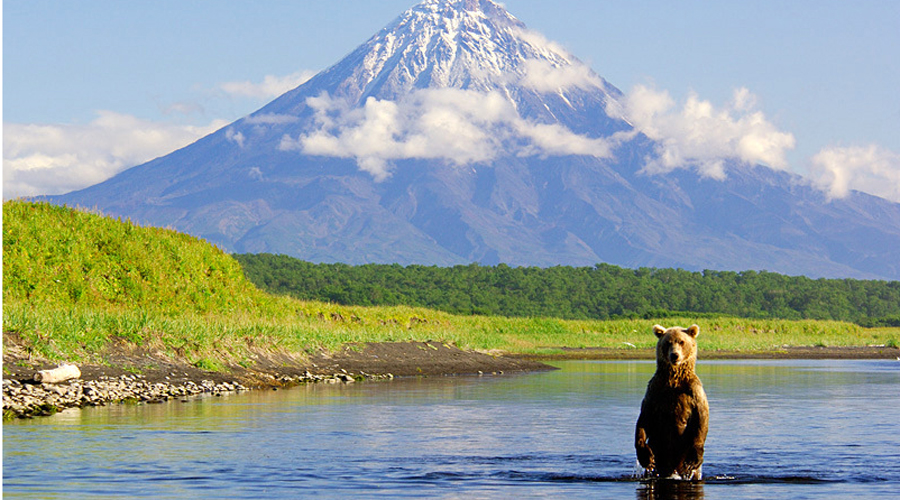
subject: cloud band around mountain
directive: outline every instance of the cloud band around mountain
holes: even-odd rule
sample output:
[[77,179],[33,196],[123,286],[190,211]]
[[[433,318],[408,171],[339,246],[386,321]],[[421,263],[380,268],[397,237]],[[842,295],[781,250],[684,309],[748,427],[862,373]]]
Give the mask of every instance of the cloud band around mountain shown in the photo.
[[[499,92],[483,92],[455,89],[419,90],[397,101],[370,99],[357,109],[325,93],[306,102],[315,112],[316,128],[296,137],[284,136],[279,149],[299,151],[305,154],[356,159],[359,168],[381,181],[391,176],[391,161],[410,159],[440,159],[456,165],[485,164],[506,153],[521,156],[587,155],[602,158],[614,157],[616,148],[634,134],[622,133],[602,139],[576,134],[561,125],[536,123],[520,117],[511,102]],[[657,142],[656,157],[647,158],[642,171],[650,175],[663,174],[679,168],[693,168],[702,176],[721,180],[727,176],[726,163],[735,160],[749,164],[764,164],[776,169],[789,170],[786,153],[796,145],[794,135],[780,130],[755,108],[756,97],[745,88],[736,89],[730,102],[719,108],[692,93],[679,108],[669,93],[638,85],[618,102],[611,102],[607,111],[630,122],[635,128]],[[900,155],[873,145],[866,147],[825,148],[811,160],[809,181],[833,198],[846,196],[852,190],[864,191],[900,202]],[[590,81],[587,74],[539,72],[533,73],[537,87],[547,90]]]
[[[315,130],[299,136],[282,138],[281,149],[355,159],[361,168],[381,181],[390,175],[391,161],[406,159],[442,159],[457,165],[489,162],[507,151],[522,156],[583,155],[610,158],[627,134],[600,139],[579,135],[559,125],[537,123],[521,118],[504,95],[452,89],[418,91],[398,102],[371,99],[361,108],[353,109],[326,94],[309,101],[315,112]],[[61,193],[100,183],[123,169],[175,150],[227,124],[220,119],[202,127],[150,121],[111,111],[99,111],[96,119],[86,124],[4,124],[4,198]],[[719,108],[693,94],[679,107],[667,92],[637,85],[617,103],[611,103],[608,112],[625,119],[659,144],[654,158],[648,158],[644,170],[648,174],[664,173],[679,168],[695,168],[701,176],[724,179],[726,160],[731,159],[789,169],[784,153],[794,147],[794,135],[779,130],[755,108],[755,97],[745,89],[736,89],[732,101]],[[809,160],[807,179],[833,198],[841,198],[855,189],[900,202],[900,154],[876,145],[825,148]],[[535,66],[528,74],[533,88],[547,90],[598,84],[589,73]],[[294,123],[297,116],[263,114],[246,117],[242,122],[253,126]],[[233,129],[228,139],[240,146],[245,137]]]
[[561,125],[536,123],[521,117],[511,102],[499,92],[483,92],[447,88],[418,90],[396,101],[369,98],[362,107],[355,108],[324,93],[306,102],[315,112],[316,128],[295,138],[286,135],[279,146],[283,150],[296,150],[305,154],[355,159],[360,168],[380,181],[390,176],[391,161],[411,159],[441,159],[457,165],[486,163],[504,154],[523,156],[582,155],[606,158],[612,155],[614,140],[577,135]]
[[[538,123],[522,118],[511,101],[499,92],[482,92],[447,88],[419,90],[396,101],[369,98],[362,107],[353,107],[326,94],[308,99],[307,103],[315,112],[316,128],[297,137],[283,137],[281,150],[297,150],[305,154],[356,159],[361,169],[382,180],[390,176],[390,161],[409,159],[442,159],[458,165],[489,162],[504,153],[523,156],[585,155],[606,158],[613,157],[615,148],[634,134],[620,134],[606,138],[593,138],[573,133],[562,125]],[[679,110],[667,92],[638,86],[619,101],[610,101],[607,112],[624,119],[657,143],[657,156],[646,160],[644,172],[650,174],[666,173],[677,168],[695,168],[702,176],[724,179],[726,160],[736,159],[746,163],[761,163],[780,169],[788,168],[785,153],[796,144],[793,135],[779,130],[754,108],[755,97],[745,89],[736,89],[732,103],[720,109],[692,94]],[[533,72],[531,77],[539,88],[549,90],[588,81],[589,74],[574,73],[566,74],[548,70]]]

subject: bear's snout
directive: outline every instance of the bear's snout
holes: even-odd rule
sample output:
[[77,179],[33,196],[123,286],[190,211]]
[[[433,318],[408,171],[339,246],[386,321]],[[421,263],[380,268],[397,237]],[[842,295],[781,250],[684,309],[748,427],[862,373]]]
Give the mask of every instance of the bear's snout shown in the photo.
[[676,351],[672,351],[669,355],[669,359],[671,364],[676,365],[679,363],[680,359],[680,354]]

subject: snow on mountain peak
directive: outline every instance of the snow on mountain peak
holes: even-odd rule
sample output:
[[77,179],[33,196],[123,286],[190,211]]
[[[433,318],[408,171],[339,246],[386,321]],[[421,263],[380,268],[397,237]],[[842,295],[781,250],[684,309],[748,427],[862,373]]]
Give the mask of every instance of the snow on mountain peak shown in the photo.
[[445,87],[489,91],[515,86],[524,86],[539,92],[558,92],[571,87],[606,89],[605,82],[561,46],[532,31],[498,4],[490,0],[426,0],[407,11],[369,40],[347,59],[353,65],[352,76],[341,86],[345,97],[362,104],[368,96],[391,99],[407,94],[414,89]]

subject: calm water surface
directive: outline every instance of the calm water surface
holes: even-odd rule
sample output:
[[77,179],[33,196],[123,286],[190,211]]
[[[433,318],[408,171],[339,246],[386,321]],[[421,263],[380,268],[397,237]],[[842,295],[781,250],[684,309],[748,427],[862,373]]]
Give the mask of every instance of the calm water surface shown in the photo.
[[650,485],[630,479],[634,471],[633,430],[643,392],[655,366],[648,362],[566,362],[560,371],[511,376],[413,379],[334,386],[319,385],[163,404],[72,410],[47,418],[3,424],[3,495],[8,498],[514,498],[896,498],[900,491],[900,361],[776,361],[718,362],[701,360],[698,370],[710,399],[711,417],[702,485]]

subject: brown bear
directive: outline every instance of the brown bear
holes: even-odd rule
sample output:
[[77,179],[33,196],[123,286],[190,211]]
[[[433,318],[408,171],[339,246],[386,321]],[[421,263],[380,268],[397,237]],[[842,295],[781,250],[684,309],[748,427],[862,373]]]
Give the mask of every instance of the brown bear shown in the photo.
[[705,392],[695,370],[697,355],[696,337],[699,333],[699,326],[693,325],[689,328],[673,327],[668,329],[656,324],[652,330],[658,338],[657,351],[657,370],[648,385],[636,426],[635,445],[638,461],[649,477],[695,480],[702,479],[702,466],[708,426],[709,407]]

